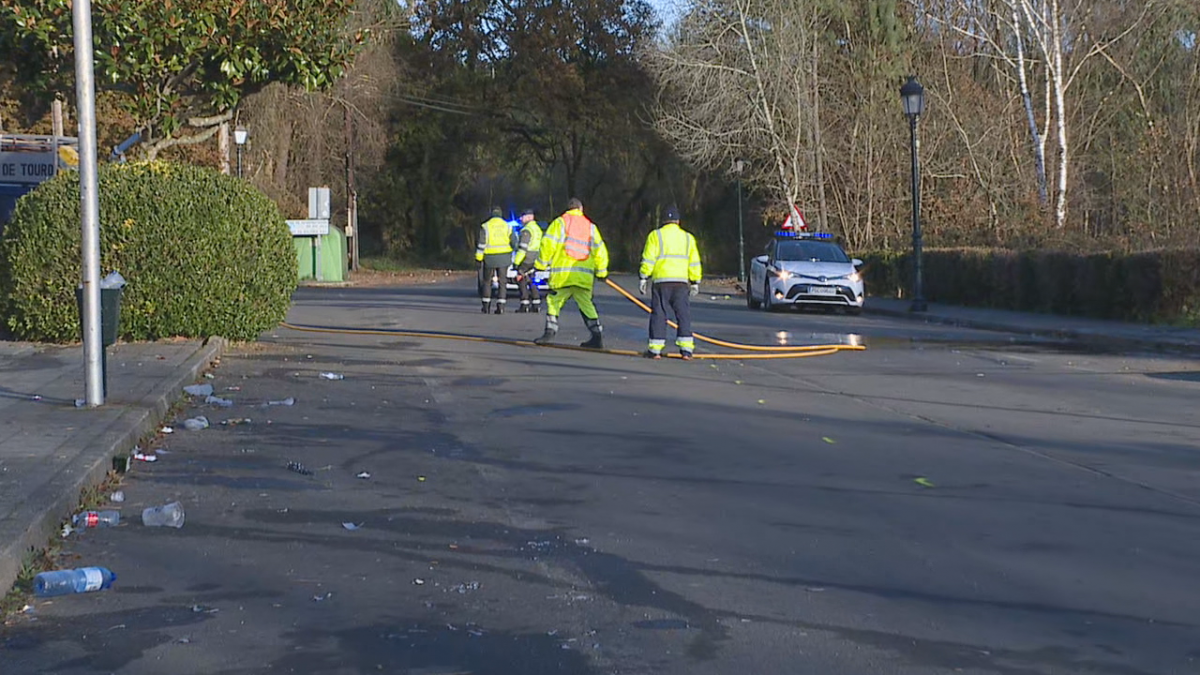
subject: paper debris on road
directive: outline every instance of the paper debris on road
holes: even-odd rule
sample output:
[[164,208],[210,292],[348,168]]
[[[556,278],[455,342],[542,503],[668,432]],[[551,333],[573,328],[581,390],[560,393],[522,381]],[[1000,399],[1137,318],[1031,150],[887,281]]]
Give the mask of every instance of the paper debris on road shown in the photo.
[[199,416],[197,417],[184,420],[183,425],[186,430],[193,431],[203,430],[210,426],[207,418],[203,416]]
[[930,488],[936,487],[929,479],[923,477],[914,478],[914,482],[923,487]]
[[164,426],[159,429],[160,433],[168,435],[174,433],[174,428],[168,426]]
[[356,474],[356,478],[361,479],[370,479],[372,475],[369,471],[362,471]]
[[343,528],[350,531],[354,531],[362,528],[362,524],[356,524],[352,522],[343,522],[342,525]]

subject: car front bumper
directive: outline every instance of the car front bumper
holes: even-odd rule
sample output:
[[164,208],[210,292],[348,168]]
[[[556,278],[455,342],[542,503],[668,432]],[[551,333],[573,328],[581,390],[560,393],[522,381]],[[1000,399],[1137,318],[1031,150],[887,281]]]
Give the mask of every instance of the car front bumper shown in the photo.
[[822,283],[818,281],[800,278],[781,279],[775,276],[770,282],[771,299],[773,304],[780,305],[793,304],[798,305],[856,307],[861,308],[866,298],[862,282],[851,282],[846,279],[837,279]]

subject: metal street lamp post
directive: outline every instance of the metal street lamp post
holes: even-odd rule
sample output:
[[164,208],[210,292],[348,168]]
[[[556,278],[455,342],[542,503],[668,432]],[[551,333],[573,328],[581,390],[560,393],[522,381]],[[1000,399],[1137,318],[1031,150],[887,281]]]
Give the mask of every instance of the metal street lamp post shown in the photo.
[[242,158],[244,146],[248,140],[249,132],[245,127],[238,125],[235,129],[234,134],[234,138],[237,149],[237,175],[240,179],[243,174],[243,165]]
[[742,173],[745,167],[745,161],[739,158],[734,161],[734,169],[737,176],[738,231],[739,276],[738,281],[744,283],[746,279],[745,265],[746,261],[744,246],[743,213],[742,202]]
[[923,113],[925,105],[924,90],[914,76],[910,76],[900,90],[904,113],[908,117],[910,129],[912,212],[912,229],[914,264],[913,296],[910,312],[927,312],[927,305],[923,292],[922,247],[922,237],[920,219],[920,181],[918,151],[919,145],[917,130],[918,120]]

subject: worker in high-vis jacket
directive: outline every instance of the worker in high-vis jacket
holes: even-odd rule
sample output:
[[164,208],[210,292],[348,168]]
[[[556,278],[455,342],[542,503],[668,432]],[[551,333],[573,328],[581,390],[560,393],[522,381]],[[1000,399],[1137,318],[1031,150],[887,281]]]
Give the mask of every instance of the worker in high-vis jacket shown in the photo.
[[690,299],[698,294],[702,273],[700,256],[694,236],[680,227],[678,209],[671,205],[666,211],[663,225],[649,234],[644,247],[639,273],[639,290],[644,296],[649,285],[652,297],[648,347],[645,357],[659,360],[666,345],[668,309],[674,314],[677,325],[676,345],[683,359],[690,360],[695,352],[695,341],[691,330]]
[[533,278],[534,265],[539,253],[542,236],[542,229],[536,220],[533,209],[526,209],[521,216],[522,227],[519,236],[517,250],[512,262],[517,272],[517,282],[520,293],[520,304],[517,313],[539,313],[541,302],[540,292]]
[[[479,265],[479,294],[482,304],[482,313],[489,313],[489,307],[494,303],[494,314],[502,314],[507,300],[507,271],[513,260],[513,251],[511,241],[511,228],[502,216],[502,211],[497,207],[491,210],[491,218],[482,224],[478,234],[475,258]],[[493,298],[492,280],[495,275],[498,281],[496,297]]]
[[596,279],[604,280],[608,274],[608,252],[599,230],[583,213],[582,204],[576,197],[567,201],[567,211],[551,222],[542,238],[535,269],[549,271],[546,324],[544,334],[533,341],[538,344],[550,344],[559,330],[558,316],[568,300],[574,300],[592,337],[588,341],[581,343],[581,347],[603,349],[602,328],[593,300],[593,287]]

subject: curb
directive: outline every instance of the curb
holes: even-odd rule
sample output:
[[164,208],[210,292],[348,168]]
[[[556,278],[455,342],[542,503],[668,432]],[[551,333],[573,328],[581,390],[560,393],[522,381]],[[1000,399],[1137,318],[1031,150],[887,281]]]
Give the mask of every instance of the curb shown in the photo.
[[41,549],[51,537],[56,535],[58,526],[77,506],[80,493],[86,488],[101,482],[111,468],[111,458],[120,452],[131,448],[157,427],[185,385],[195,381],[203,370],[223,353],[227,343],[223,338],[215,337],[203,342],[186,361],[162,381],[163,385],[128,408],[77,453],[77,463],[53,477],[27,505],[28,525],[15,539],[0,546],[0,595],[6,593],[17,579],[27,551]]
[[1149,337],[1145,338],[1124,337],[1062,328],[1040,328],[1016,325],[1012,323],[956,318],[929,313],[916,314],[908,311],[868,306],[864,307],[864,313],[905,319],[926,323],[1000,332],[1024,334],[1072,341],[1098,349],[1127,351],[1142,350],[1177,354],[1200,355],[1200,343],[1167,340]]

